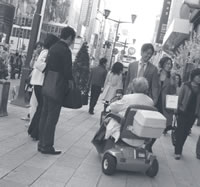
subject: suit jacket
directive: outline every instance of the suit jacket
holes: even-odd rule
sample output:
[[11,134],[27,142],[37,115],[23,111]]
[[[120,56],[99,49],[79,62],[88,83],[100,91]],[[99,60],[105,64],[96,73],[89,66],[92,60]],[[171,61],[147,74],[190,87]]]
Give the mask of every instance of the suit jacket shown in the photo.
[[[158,72],[157,68],[153,64],[149,62],[146,67],[144,74],[144,77],[148,80],[149,86],[149,95],[153,100],[155,105],[157,103],[158,97],[159,81],[158,76]],[[125,83],[125,93],[127,89],[128,87],[128,86],[133,79],[137,77],[137,76],[139,61],[137,61],[132,63],[129,66]]]

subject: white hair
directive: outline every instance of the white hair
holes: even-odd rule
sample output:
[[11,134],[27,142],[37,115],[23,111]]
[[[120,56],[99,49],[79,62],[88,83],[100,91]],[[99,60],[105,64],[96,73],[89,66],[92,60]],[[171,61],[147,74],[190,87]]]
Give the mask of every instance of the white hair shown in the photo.
[[142,93],[146,94],[148,92],[149,86],[147,79],[143,77],[141,77],[133,79],[130,85],[130,89],[132,90],[132,93]]

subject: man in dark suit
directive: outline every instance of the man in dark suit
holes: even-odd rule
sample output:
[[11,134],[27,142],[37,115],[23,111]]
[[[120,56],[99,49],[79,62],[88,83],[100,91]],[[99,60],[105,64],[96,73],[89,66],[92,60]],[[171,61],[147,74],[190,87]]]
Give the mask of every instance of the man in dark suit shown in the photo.
[[69,48],[70,45],[73,44],[75,37],[76,34],[73,28],[69,27],[66,27],[62,29],[61,33],[60,40],[50,48],[48,53],[46,70],[45,72],[51,71],[58,72],[61,77],[63,77],[62,88],[66,88],[66,89],[56,90],[58,91],[56,92],[60,92],[63,97],[63,98],[57,98],[54,100],[46,96],[43,96],[43,103],[41,116],[39,126],[39,136],[38,151],[39,151],[44,154],[52,154],[56,155],[61,153],[61,151],[56,151],[53,146],[54,144],[54,137],[56,125],[58,121],[62,105],[62,101],[63,101],[65,92],[67,88],[68,88],[73,87],[72,66],[72,56],[71,51]]
[[92,116],[94,113],[94,107],[95,107],[98,100],[99,96],[101,92],[101,90],[104,85],[105,80],[106,78],[107,72],[106,67],[107,59],[105,58],[101,58],[99,62],[99,65],[93,68],[91,71],[88,83],[89,87],[91,87],[91,95],[89,108],[89,112]]
[[158,95],[158,84],[159,86],[158,79],[158,71],[156,67],[151,63],[149,61],[154,53],[154,48],[152,44],[148,43],[147,43],[143,45],[141,49],[141,57],[140,61],[137,61],[130,64],[128,70],[126,79],[125,84],[125,93],[127,93],[129,84],[134,78],[139,77],[144,77],[148,80],[149,86],[149,91],[148,95],[153,99],[155,105],[157,103]]

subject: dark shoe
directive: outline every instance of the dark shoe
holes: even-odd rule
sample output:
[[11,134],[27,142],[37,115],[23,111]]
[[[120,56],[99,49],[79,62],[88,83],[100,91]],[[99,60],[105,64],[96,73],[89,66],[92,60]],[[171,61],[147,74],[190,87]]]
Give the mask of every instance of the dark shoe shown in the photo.
[[167,135],[167,130],[164,130],[163,133],[163,135]]
[[181,156],[180,154],[175,154],[174,158],[177,160],[180,160]]
[[89,111],[89,114],[94,115],[94,112],[93,111]]
[[33,141],[38,141],[39,139],[40,138],[34,137],[31,136]]
[[43,154],[49,154],[54,155],[58,155],[62,153],[61,151],[56,151],[54,148],[50,149],[43,149],[38,147],[38,151],[42,153]]

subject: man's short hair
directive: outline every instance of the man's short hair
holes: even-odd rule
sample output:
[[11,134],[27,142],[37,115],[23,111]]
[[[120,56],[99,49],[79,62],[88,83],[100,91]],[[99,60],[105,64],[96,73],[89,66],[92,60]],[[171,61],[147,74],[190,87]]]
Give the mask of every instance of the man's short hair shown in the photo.
[[74,40],[76,35],[76,33],[74,29],[68,26],[66,27],[64,27],[61,31],[61,33],[60,38],[65,40],[69,37],[71,36],[72,40]]
[[107,59],[105,58],[101,58],[99,62],[100,65],[103,65],[107,63]]
[[132,92],[135,93],[142,93],[147,94],[149,87],[149,85],[147,79],[143,77],[141,77],[133,79],[132,84],[131,82],[132,88]]
[[152,50],[152,53],[154,53],[154,48],[152,44],[150,43],[147,43],[143,44],[143,45],[141,49],[141,52],[144,52],[150,49]]

